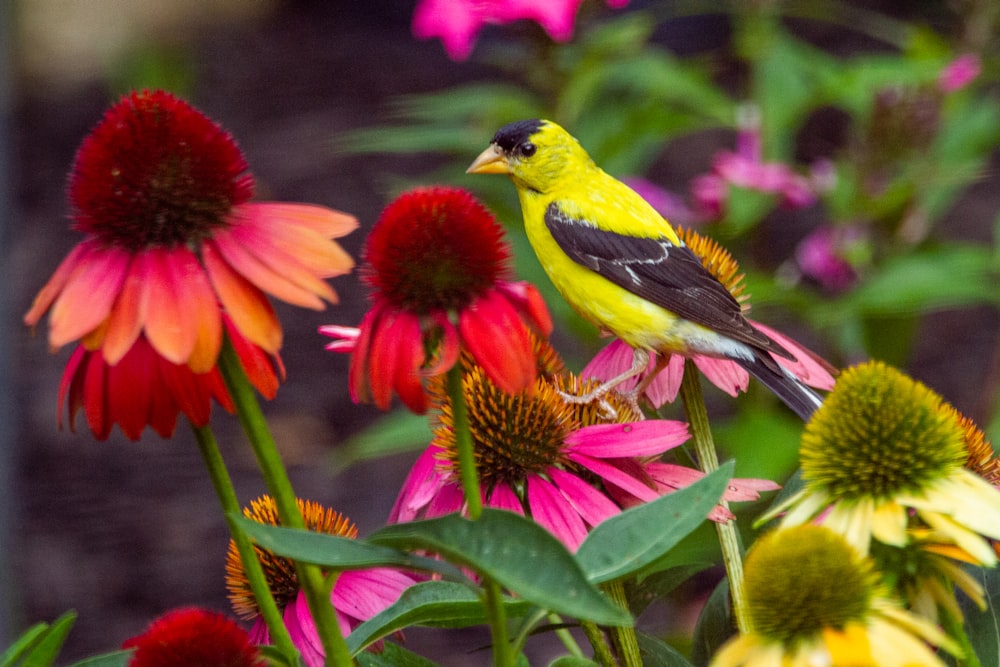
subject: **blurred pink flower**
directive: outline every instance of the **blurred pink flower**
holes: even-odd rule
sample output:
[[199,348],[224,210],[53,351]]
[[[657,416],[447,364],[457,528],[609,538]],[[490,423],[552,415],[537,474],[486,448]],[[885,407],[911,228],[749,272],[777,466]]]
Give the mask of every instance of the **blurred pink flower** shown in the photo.
[[865,232],[860,227],[824,226],[814,231],[799,243],[795,253],[795,260],[802,275],[817,282],[825,290],[836,293],[849,289],[858,279],[857,273],[847,258],[851,246],[864,242]]
[[[415,10],[412,27],[414,35],[419,39],[440,38],[449,57],[454,60],[465,60],[470,55],[478,33],[486,24],[506,24],[518,20],[531,20],[537,22],[553,40],[563,43],[572,37],[576,13],[583,0],[421,0]],[[621,8],[628,4],[628,0],[607,0],[608,7]]]
[[719,217],[724,213],[730,186],[776,195],[780,196],[782,206],[793,209],[806,207],[815,203],[820,184],[796,172],[786,164],[778,162],[764,162],[762,155],[759,121],[752,112],[748,114],[737,134],[735,151],[720,151],[714,158],[711,172],[692,179],[690,187],[699,214],[708,217]]
[[939,88],[946,93],[955,92],[965,87],[978,77],[981,72],[981,60],[977,54],[965,54],[953,60],[941,71],[938,82]]

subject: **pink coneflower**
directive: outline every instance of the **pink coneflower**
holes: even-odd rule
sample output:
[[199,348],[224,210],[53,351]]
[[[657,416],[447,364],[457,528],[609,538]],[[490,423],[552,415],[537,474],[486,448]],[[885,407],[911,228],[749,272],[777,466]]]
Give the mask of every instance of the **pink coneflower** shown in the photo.
[[247,633],[232,620],[221,614],[197,608],[186,608],[170,611],[154,621],[144,633],[125,641],[122,648],[135,650],[127,663],[129,667],[176,667],[180,665],[203,667],[264,667],[266,663],[257,647],[251,642]]
[[[742,304],[744,313],[749,311],[749,295],[745,293],[744,276],[736,262],[728,252],[712,240],[689,229],[678,229],[681,239],[701,260],[703,264],[730,292]],[[783,334],[761,323],[751,320],[755,327],[766,334],[794,356],[794,360],[778,355],[771,355],[775,360],[802,382],[814,388],[829,390],[834,386],[834,369],[817,355]],[[748,388],[749,374],[733,361],[694,354],[692,360],[709,381],[730,395],[735,396]],[[631,348],[617,338],[597,354],[580,373],[582,377],[604,381],[618,376],[631,367],[633,355]],[[684,356],[673,353],[669,358],[666,365],[646,389],[645,396],[655,408],[676,398],[684,372]],[[651,359],[648,371],[623,383],[618,387],[619,391],[630,391],[655,368],[656,359]]]
[[[612,391],[605,400],[615,416],[613,422],[601,405],[570,403],[565,394],[582,395],[594,387],[571,376],[541,374],[532,393],[509,394],[499,390],[478,366],[473,366],[462,376],[475,458],[484,506],[512,511],[532,518],[575,551],[591,527],[621,511],[621,507],[651,500],[694,482],[699,473],[685,469],[681,474],[656,460],[659,456],[683,443],[689,437],[685,423],[662,420],[635,421],[640,418],[624,398]],[[450,403],[444,400],[432,443],[417,460],[394,505],[389,522],[403,522],[465,510],[459,474]],[[757,497],[741,480],[733,480],[733,488]],[[712,517],[722,521],[732,517],[727,512],[716,512]],[[735,492],[725,498],[737,501]]]
[[333,240],[357,227],[353,216],[313,205],[250,202],[254,181],[232,136],[187,103],[161,90],[129,94],[114,105],[80,146],[68,182],[74,227],[86,236],[60,264],[23,319],[31,327],[49,312],[49,345],[54,349],[79,339],[88,354],[99,353],[107,367],[115,367],[128,356],[149,358],[148,351],[199,376],[213,371],[223,341],[223,312],[239,336],[272,356],[281,346],[283,332],[265,293],[302,307],[321,309],[338,297],[323,279],[348,272],[354,263]]
[[[330,597],[342,631],[345,637],[360,623],[375,616],[397,600],[404,590],[416,582],[411,576],[387,567],[345,571],[339,574]],[[325,656],[305,595],[300,590],[294,564],[289,560],[259,547],[254,547],[292,640],[308,667],[323,667]],[[270,644],[270,635],[259,613],[256,601],[248,582],[235,544],[231,540],[226,563],[226,583],[230,600],[237,615],[254,623],[250,633],[251,640],[259,644]],[[308,530],[353,539],[359,535],[356,526],[344,515],[314,502],[298,499],[298,506]],[[270,496],[261,496],[244,509],[244,515],[257,522],[269,525],[280,525],[276,505]]]
[[[457,61],[468,58],[473,48],[477,35],[484,26],[490,24],[506,24],[519,20],[537,21],[553,40],[560,42],[568,41],[572,37],[576,13],[583,0],[548,0],[544,3],[533,0],[421,0],[414,13],[412,27],[414,35],[419,39],[440,38],[449,57]],[[607,0],[607,5],[614,8],[621,8],[628,4],[628,0]]]
[[817,228],[799,243],[795,253],[795,261],[801,274],[805,277],[817,283],[825,290],[832,293],[838,293],[847,290],[858,281],[858,273],[849,259],[849,256],[861,254],[855,249],[863,251],[868,241],[866,230],[859,226],[827,226]]
[[691,181],[691,191],[700,214],[709,217],[720,217],[726,209],[729,187],[732,186],[778,196],[782,205],[787,208],[802,208],[813,204],[817,198],[817,191],[829,178],[816,182],[798,173],[784,163],[763,161],[759,121],[755,109],[745,114],[743,125],[738,131],[735,151],[720,151],[714,158],[711,172],[697,177]]
[[[371,308],[364,317],[352,345],[349,380],[354,401],[370,401],[387,410],[394,391],[412,411],[422,413],[429,407],[423,381],[448,370],[459,357],[460,350],[468,350],[501,388],[513,393],[531,386],[536,375],[531,336],[532,330],[546,336],[551,330],[551,319],[540,295],[532,284],[508,281],[510,251],[503,239],[503,229],[489,211],[470,194],[461,189],[437,187],[412,190],[398,197],[384,211],[367,238],[363,278],[373,288]],[[337,326],[320,330],[337,338]]]

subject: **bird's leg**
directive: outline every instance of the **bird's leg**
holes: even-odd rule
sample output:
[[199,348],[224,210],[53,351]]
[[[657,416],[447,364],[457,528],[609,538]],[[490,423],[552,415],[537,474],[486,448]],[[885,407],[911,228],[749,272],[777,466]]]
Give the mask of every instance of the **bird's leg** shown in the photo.
[[655,365],[651,372],[641,379],[636,388],[630,393],[634,393],[634,399],[637,404],[640,397],[643,396],[650,384],[654,381],[661,371],[665,369],[670,360],[670,354],[659,353],[656,357]]
[[[603,399],[612,390],[622,383],[642,373],[648,366],[650,358],[648,350],[634,347],[632,364],[628,370],[604,382],[592,390],[582,395],[573,395],[560,392],[567,402],[577,404],[586,404],[599,399],[603,409],[609,413],[612,419],[617,414],[612,406]],[[637,414],[643,414],[638,409],[638,394],[630,396],[633,392],[626,392],[625,397],[635,406]],[[648,383],[642,381],[641,385],[644,390]]]

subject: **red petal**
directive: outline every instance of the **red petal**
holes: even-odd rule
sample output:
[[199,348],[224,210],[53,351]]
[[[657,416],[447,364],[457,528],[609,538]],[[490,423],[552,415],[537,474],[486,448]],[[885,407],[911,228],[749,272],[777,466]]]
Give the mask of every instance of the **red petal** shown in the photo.
[[70,430],[75,431],[75,416],[81,406],[82,383],[84,375],[80,370],[86,368],[86,357],[88,352],[82,345],[78,345],[72,353],[62,376],[58,392],[57,405],[57,423],[60,429],[63,427],[62,415],[64,401],[68,398],[67,405],[68,409]]
[[459,328],[463,343],[497,386],[508,393],[518,393],[532,386],[536,378],[537,368],[532,344],[524,325],[509,302],[497,292],[490,291],[474,301],[460,313]]
[[112,366],[116,364],[125,356],[135,343],[141,332],[145,321],[148,304],[148,286],[150,282],[147,253],[143,252],[134,256],[116,301],[111,311],[102,346],[105,361]]

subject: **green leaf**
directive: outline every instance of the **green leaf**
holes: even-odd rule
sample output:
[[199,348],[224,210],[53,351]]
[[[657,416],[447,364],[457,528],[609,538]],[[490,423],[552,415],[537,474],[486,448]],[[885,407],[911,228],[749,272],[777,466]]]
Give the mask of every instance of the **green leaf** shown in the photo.
[[438,667],[437,663],[391,642],[385,642],[383,651],[377,654],[368,652],[362,653],[356,657],[359,667]]
[[454,514],[428,520],[387,526],[368,537],[369,542],[410,550],[427,550],[441,555],[447,559],[467,566],[492,579],[515,594],[545,609],[606,625],[626,625],[631,623],[631,616],[611,602],[589,583],[578,563],[558,540],[538,524],[521,516],[501,510],[485,509],[478,520],[473,521]]
[[230,515],[244,532],[259,546],[275,553],[298,561],[315,564],[332,570],[353,570],[374,567],[390,567],[435,572],[458,580],[466,579],[457,568],[439,560],[408,554],[398,550],[358,540],[286,527],[266,525],[240,516]]
[[132,650],[123,650],[88,658],[75,663],[70,667],[126,667],[133,652]]
[[48,631],[49,627],[47,623],[42,622],[31,626],[20,635],[0,656],[0,667],[8,667],[13,665],[38,642],[43,635]]
[[965,620],[965,627],[968,638],[979,660],[982,665],[1000,665],[1000,614],[1000,571],[996,568],[987,569],[977,568],[968,570],[984,588],[987,606],[986,611],[980,611],[977,606],[964,596],[960,599]]
[[734,464],[731,460],[714,472],[688,487],[662,497],[654,501],[636,506],[606,520],[592,530],[577,551],[577,558],[591,582],[602,583],[632,575],[663,556],[701,523],[720,499],[732,474]]
[[[458,628],[487,623],[488,619],[482,599],[468,586],[451,582],[429,581],[414,585],[404,591],[398,600],[378,614],[355,628],[347,638],[348,646],[353,655],[379,639],[399,630],[415,625],[426,625],[440,627]],[[524,615],[533,605],[525,601],[506,598],[504,602],[508,617]]]
[[997,303],[1000,298],[1000,290],[996,290],[997,276],[993,269],[990,250],[986,247],[970,244],[952,243],[916,253],[895,257],[885,263],[879,272],[869,278],[853,292],[840,299],[825,304],[826,316],[834,318],[842,317],[844,311],[886,315],[924,312],[933,309],[985,303]]
[[557,658],[549,663],[548,667],[597,667],[598,663],[592,660],[586,658],[574,656],[565,655]]
[[77,613],[73,611],[68,611],[55,620],[51,626],[47,628],[30,649],[19,664],[22,667],[49,667],[56,660],[77,617]]
[[701,612],[695,630],[692,646],[692,660],[693,664],[700,667],[708,664],[711,658],[726,641],[737,632],[730,617],[728,579],[723,578],[710,596]]
[[432,431],[426,416],[420,416],[404,410],[397,410],[378,419],[370,426],[341,443],[335,448],[331,457],[333,472],[338,474],[356,463],[411,451],[417,451],[425,448],[432,438]]
[[646,633],[638,632],[637,637],[641,656],[643,660],[643,665],[661,667],[691,667],[691,662],[672,646]]

